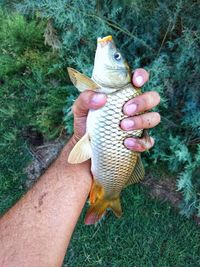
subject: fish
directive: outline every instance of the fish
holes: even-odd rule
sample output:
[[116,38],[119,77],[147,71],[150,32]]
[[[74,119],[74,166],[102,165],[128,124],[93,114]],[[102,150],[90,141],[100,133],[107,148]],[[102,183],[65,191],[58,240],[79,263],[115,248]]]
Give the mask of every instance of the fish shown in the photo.
[[141,89],[133,86],[131,82],[131,70],[127,62],[116,47],[111,35],[97,39],[97,47],[94,62],[92,77],[90,78],[74,69],[69,67],[68,69],[69,77],[76,88],[81,92],[89,89],[101,93],[107,94],[107,102],[103,107],[97,110],[89,110],[86,126],[86,133],[76,144],[70,153],[67,161],[72,164],[77,164],[85,161],[91,158],[91,173],[93,177],[93,181],[89,196],[90,207],[85,216],[85,224],[90,225],[97,223],[103,216],[107,210],[112,210],[117,217],[121,217],[122,213],[122,209],[120,199],[120,194],[123,189],[129,185],[134,184],[140,181],[144,178],[145,172],[144,167],[141,160],[141,156],[139,152],[129,150],[124,145],[124,140],[128,137],[141,137],[143,133],[143,129],[129,131],[125,131],[120,128],[120,121],[127,117],[122,110],[124,104],[129,100],[141,94]]

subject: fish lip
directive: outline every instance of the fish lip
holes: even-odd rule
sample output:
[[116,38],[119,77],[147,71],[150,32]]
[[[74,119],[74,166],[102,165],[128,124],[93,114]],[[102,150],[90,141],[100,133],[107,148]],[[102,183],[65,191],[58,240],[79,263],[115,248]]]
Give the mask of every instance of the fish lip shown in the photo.
[[118,67],[114,68],[116,67],[110,67],[107,65],[105,65],[105,66],[107,70],[120,71],[126,71],[130,72],[130,67],[127,66],[126,68],[122,68]]
[[97,39],[97,43],[104,43],[111,42],[113,39],[111,35],[108,35],[108,36],[101,38],[100,37]]

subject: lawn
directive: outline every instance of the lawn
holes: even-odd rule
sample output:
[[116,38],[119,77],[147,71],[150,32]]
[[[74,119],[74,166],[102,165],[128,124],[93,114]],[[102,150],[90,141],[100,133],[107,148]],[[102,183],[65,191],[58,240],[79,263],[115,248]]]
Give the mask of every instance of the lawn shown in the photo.
[[130,266],[141,267],[179,267],[183,266],[194,267],[200,266],[200,232],[199,228],[193,221],[179,215],[176,210],[167,203],[162,203],[158,200],[150,198],[147,191],[140,185],[128,187],[122,194],[122,203],[124,213],[122,219],[116,219],[111,213],[95,227],[93,226],[85,226],[83,223],[84,211],[81,217],[73,235],[63,266],[76,267],[90,266],[95,267],[101,266],[106,267],[126,267]]

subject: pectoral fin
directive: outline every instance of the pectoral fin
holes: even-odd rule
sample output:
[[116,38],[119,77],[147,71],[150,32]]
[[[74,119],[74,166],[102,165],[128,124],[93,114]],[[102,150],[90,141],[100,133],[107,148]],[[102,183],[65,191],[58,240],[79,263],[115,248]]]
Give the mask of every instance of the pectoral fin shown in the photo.
[[136,164],[132,174],[126,185],[127,186],[131,184],[137,183],[138,182],[144,179],[145,172],[144,168],[140,155],[138,155],[137,163]]
[[81,92],[82,92],[89,89],[91,90],[95,90],[99,88],[99,86],[90,78],[81,73],[76,70],[72,68],[68,67],[67,69],[69,74],[69,76],[72,82],[77,89]]
[[81,163],[91,158],[92,154],[91,143],[90,145],[89,135],[87,132],[77,143],[74,147],[70,153],[68,158],[68,162],[73,164],[80,163]]

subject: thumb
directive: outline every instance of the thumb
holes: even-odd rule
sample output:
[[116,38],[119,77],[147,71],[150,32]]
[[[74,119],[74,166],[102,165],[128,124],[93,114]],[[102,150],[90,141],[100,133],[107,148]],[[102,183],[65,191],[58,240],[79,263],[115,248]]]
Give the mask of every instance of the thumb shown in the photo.
[[105,105],[107,99],[105,94],[93,92],[94,91],[87,90],[79,95],[72,108],[73,114],[74,112],[74,117],[77,118],[87,116],[89,109],[97,109]]
[[86,122],[88,111],[91,109],[97,109],[102,107],[106,103],[106,99],[107,99],[105,94],[98,93],[88,90],[79,95],[72,108],[72,110],[74,114],[74,135],[73,137],[75,141],[75,143],[85,134],[86,128]]

